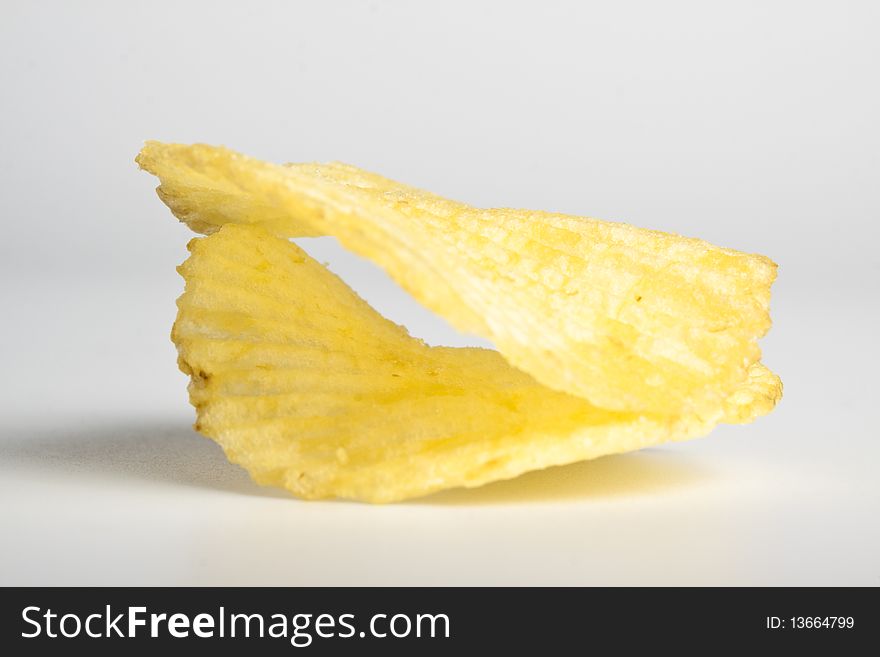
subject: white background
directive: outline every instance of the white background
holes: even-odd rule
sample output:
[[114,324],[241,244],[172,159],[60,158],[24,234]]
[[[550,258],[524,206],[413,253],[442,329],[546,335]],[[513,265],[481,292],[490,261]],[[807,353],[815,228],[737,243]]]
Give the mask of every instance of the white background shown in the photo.
[[[880,175],[879,3],[865,2],[330,2],[10,2],[0,2],[0,270],[2,370],[0,386],[0,584],[880,584],[877,398]],[[393,506],[302,502],[255,485],[212,444],[196,434],[169,332],[182,283],[175,271],[190,235],[154,197],[155,181],[132,164],[144,139],[223,144],[274,161],[344,160],[476,205],[539,208],[627,221],[772,256],[781,266],[773,303],[774,328],[764,342],[765,362],[785,380],[785,398],[773,414],[745,427],[721,427],[707,439],[540,472],[473,491],[454,491]],[[376,270],[324,239],[305,244],[384,313],[435,344],[473,344],[411,301]]]

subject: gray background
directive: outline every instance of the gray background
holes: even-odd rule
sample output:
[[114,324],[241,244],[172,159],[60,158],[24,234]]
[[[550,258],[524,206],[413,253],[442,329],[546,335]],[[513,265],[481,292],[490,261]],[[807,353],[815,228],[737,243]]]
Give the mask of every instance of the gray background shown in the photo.
[[[4,2],[0,3],[0,270],[2,368],[0,413],[0,583],[559,584],[880,584],[876,412],[878,237],[880,5],[870,2],[251,2]],[[344,160],[473,204],[538,208],[622,220],[769,255],[781,265],[773,302],[774,328],[764,342],[765,360],[785,380],[787,396],[772,415],[746,427],[721,427],[708,439],[541,472],[474,491],[455,491],[407,504],[378,508],[346,503],[303,503],[255,486],[211,444],[188,429],[193,417],[168,335],[182,283],[174,271],[189,236],[151,192],[156,182],[132,164],[143,139],[217,143],[274,161]],[[475,344],[411,301],[372,266],[348,255],[329,238],[303,242],[384,313],[435,344]]]

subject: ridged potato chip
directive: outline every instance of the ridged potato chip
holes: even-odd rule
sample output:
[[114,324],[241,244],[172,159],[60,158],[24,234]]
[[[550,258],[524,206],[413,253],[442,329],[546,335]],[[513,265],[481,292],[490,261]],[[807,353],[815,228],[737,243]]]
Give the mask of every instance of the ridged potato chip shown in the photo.
[[[782,396],[780,379],[758,361],[757,339],[769,328],[769,292],[776,266],[766,258],[715,247],[704,242],[608,222],[531,211],[474,209],[342,164],[275,166],[216,147],[148,143],[137,161],[160,178],[159,195],[179,218],[206,237],[190,242],[191,257],[179,268],[187,283],[173,332],[181,369],[191,376],[190,397],[197,410],[197,429],[215,440],[260,483],[281,486],[304,498],[340,497],[377,502],[400,500],[455,486],[476,486],[530,470],[702,435],[720,422],[744,423],[770,411]],[[332,234],[351,250],[374,260],[414,296],[459,327],[493,339],[499,350],[429,347],[377,313],[340,280],[286,238]]]
[[[293,244],[256,227],[229,224],[211,236],[190,241],[191,257],[178,269],[187,281],[173,332],[182,371],[191,375],[190,397],[199,414],[196,429],[220,442],[230,460],[243,465],[258,483],[281,486],[304,498],[339,497],[387,503],[455,486],[476,486],[531,470],[703,435],[724,417],[721,407],[710,417],[652,415],[601,409],[580,398],[547,388],[505,361],[498,352],[488,349],[429,347],[374,311],[341,280]],[[760,387],[746,385],[739,408],[750,414],[748,397],[763,397]]]
[[378,263],[413,296],[461,330],[476,333],[492,341],[504,358],[548,387],[581,397],[604,409],[676,415],[711,415],[745,381],[761,354],[756,342],[770,326],[769,297],[777,266],[767,258],[717,247],[698,240],[598,220],[532,211],[476,209],[345,165],[272,165],[221,148],[148,142],[137,162],[160,179],[159,195],[177,216],[198,232],[210,233],[228,222],[261,226],[274,234],[287,237],[333,235],[347,248]]

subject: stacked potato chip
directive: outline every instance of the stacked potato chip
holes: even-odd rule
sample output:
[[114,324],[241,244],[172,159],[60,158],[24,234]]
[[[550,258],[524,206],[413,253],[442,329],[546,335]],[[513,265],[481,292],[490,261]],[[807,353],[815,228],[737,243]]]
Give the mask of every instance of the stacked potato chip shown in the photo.
[[[191,257],[179,268],[187,283],[173,332],[181,369],[191,376],[190,397],[198,412],[197,430],[219,442],[231,460],[244,466],[259,483],[281,486],[304,498],[342,497],[377,502],[400,500],[455,486],[476,486],[530,470],[702,435],[720,422],[747,422],[770,411],[781,396],[781,381],[761,363],[757,340],[770,328],[769,298],[776,267],[768,258],[716,247],[702,241],[598,220],[532,211],[475,209],[343,164],[268,164],[215,146],[148,143],[136,159],[142,168],[160,177],[159,195],[177,217],[207,237],[190,241]],[[429,347],[377,313],[342,281],[288,239],[331,234],[350,250],[374,261],[417,299],[458,328],[491,339],[498,349]]]

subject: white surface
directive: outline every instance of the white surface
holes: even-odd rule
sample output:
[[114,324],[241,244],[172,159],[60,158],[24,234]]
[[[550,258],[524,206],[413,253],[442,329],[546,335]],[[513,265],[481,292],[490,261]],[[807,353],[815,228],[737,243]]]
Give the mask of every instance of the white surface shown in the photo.
[[[877,9],[873,3],[736,3],[723,12],[698,3],[627,3],[530,5],[444,2],[428,9],[405,3],[261,3],[235,8],[210,4],[5,3],[0,24],[0,222],[2,385],[0,405],[0,584],[880,584],[880,493],[875,403],[878,360],[878,168]],[[254,485],[209,442],[189,430],[192,417],[168,334],[181,284],[173,269],[190,234],[171,219],[131,161],[144,138],[222,143],[273,160],[343,159],[478,205],[536,207],[631,221],[769,255],[781,264],[773,302],[774,328],[764,342],[765,360],[786,382],[785,398],[773,414],[745,427],[722,427],[703,440],[541,472],[471,491],[454,491],[394,506],[301,502]],[[420,308],[369,266],[322,239],[305,243],[386,314],[434,343],[471,344]]]

